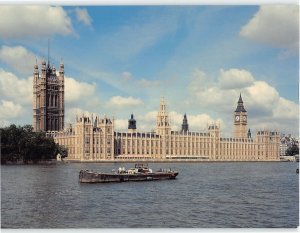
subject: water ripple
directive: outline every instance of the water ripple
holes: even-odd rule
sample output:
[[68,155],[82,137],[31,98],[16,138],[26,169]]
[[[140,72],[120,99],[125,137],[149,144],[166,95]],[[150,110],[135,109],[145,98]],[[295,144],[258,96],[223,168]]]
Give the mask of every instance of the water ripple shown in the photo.
[[[154,170],[164,167],[176,167],[180,173],[177,180],[152,182],[136,182],[109,184],[78,184],[78,170],[85,169],[108,171],[121,165],[118,164],[80,163],[70,163],[65,165],[21,166],[1,166],[2,185],[1,190],[1,223],[3,228],[94,228],[145,227],[149,228],[168,227],[294,227],[299,226],[298,203],[298,176],[294,172],[299,163],[217,163],[151,164]],[[122,166],[131,167],[133,164],[122,164]]]

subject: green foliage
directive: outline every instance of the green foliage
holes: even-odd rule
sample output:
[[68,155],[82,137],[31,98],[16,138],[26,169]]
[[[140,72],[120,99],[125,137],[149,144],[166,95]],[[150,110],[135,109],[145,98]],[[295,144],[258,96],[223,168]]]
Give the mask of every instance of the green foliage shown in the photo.
[[66,147],[62,145],[58,145],[58,152],[61,156],[61,158],[64,158],[68,156],[68,151]]
[[13,162],[22,161],[26,163],[30,161],[35,162],[52,159],[55,159],[57,154],[60,150],[63,151],[59,145],[54,142],[53,138],[47,137],[44,132],[33,132],[33,129],[31,125],[19,126],[11,125],[8,127],[0,129],[1,143],[1,164],[5,163],[8,161]]
[[295,144],[294,144],[286,150],[286,155],[289,156],[293,156],[299,154],[299,147]]

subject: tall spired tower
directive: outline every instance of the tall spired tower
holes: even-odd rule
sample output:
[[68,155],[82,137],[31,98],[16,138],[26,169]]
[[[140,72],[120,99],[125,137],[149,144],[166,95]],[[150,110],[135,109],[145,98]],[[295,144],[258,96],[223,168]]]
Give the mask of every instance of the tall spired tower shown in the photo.
[[234,137],[239,138],[247,138],[247,129],[246,131],[247,125],[247,112],[244,107],[242,98],[240,93],[240,95],[237,107],[234,113]]
[[188,128],[188,122],[186,114],[184,114],[184,116],[182,126],[181,132],[186,133],[187,133],[189,129]]
[[162,135],[162,136],[169,135],[171,130],[171,129],[169,121],[168,114],[166,111],[166,105],[164,99],[165,98],[161,98],[160,105],[160,110],[157,115],[157,120],[156,133]]
[[34,131],[58,131],[63,130],[64,126],[64,65],[61,61],[58,75],[57,75],[55,66],[50,67],[50,63],[48,58],[48,63],[46,66],[46,61],[42,61],[41,68],[40,72],[37,62],[34,67],[33,90],[33,125]]

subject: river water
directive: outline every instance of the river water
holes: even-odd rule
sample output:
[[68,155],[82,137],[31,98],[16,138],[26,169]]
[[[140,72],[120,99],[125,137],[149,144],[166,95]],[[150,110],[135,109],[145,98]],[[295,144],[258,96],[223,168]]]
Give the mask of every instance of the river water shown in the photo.
[[1,166],[1,228],[137,228],[158,228],[180,227],[187,228],[194,227],[198,228],[227,227],[273,227],[294,228],[299,225],[299,175],[295,173],[300,163],[284,162],[253,162],[249,163],[238,162],[236,163],[160,163],[148,164],[155,170],[161,168],[172,168],[178,170],[179,174],[176,180],[144,182],[133,182],[101,184],[78,184],[78,174],[81,169],[92,169],[96,171],[109,171],[120,166],[131,167],[134,164],[102,163],[61,163],[49,165],[9,165]]

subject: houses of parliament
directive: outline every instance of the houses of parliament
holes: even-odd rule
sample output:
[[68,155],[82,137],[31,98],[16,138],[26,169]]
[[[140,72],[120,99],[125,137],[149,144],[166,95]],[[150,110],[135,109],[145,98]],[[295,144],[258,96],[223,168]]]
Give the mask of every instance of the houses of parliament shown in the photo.
[[40,73],[37,63],[34,67],[33,92],[33,126],[35,131],[45,131],[47,135],[53,137],[56,143],[65,146],[68,150],[67,160],[80,161],[279,161],[280,137],[278,132],[266,130],[258,130],[254,137],[248,127],[248,115],[240,94],[236,108],[233,112],[233,124],[234,128],[233,137],[227,138],[222,137],[220,124],[214,123],[210,124],[205,132],[193,132],[190,128],[188,122],[188,115],[184,115],[181,131],[173,131],[170,122],[166,102],[163,97],[160,101],[156,122],[156,130],[152,132],[139,132],[133,113],[128,121],[128,132],[116,132],[114,118],[81,115],[76,117],[75,123],[64,126],[64,63],[60,64],[58,72],[43,60]]

